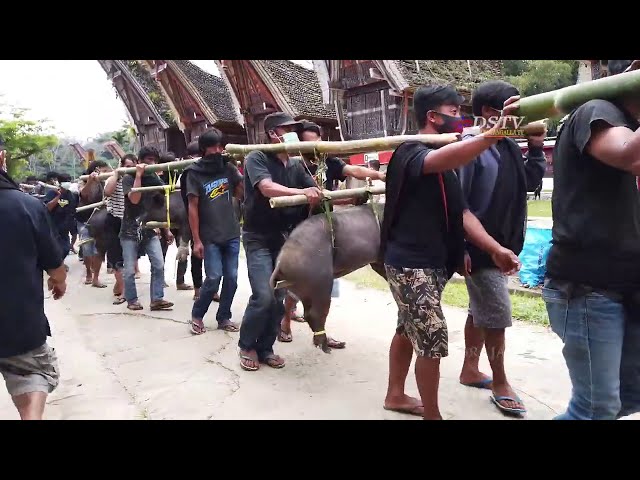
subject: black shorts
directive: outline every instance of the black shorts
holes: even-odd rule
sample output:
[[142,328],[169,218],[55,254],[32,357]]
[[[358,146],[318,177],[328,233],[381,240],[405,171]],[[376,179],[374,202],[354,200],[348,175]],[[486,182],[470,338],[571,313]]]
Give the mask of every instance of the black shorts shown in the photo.
[[107,214],[105,225],[105,235],[107,247],[106,258],[107,256],[107,267],[114,270],[119,270],[123,269],[123,255],[122,248],[120,243],[119,234],[121,226],[121,219],[110,214]]

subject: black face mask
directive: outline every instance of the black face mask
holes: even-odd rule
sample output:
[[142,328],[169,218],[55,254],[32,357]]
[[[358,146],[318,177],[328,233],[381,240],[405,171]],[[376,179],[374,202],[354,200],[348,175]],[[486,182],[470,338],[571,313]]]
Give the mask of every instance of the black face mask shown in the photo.
[[448,133],[462,133],[462,119],[458,117],[452,116],[438,112],[435,112],[443,119],[443,123],[440,125],[436,125],[436,128],[439,134]]
[[224,168],[226,157],[219,153],[215,153],[213,154],[209,154],[202,157],[201,162],[206,168],[209,172],[213,173],[217,173],[221,172]]

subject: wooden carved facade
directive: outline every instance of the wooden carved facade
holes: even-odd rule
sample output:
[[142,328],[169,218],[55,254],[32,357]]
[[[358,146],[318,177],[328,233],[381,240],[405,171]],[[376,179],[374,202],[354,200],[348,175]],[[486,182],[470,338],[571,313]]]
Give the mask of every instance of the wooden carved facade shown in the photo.
[[231,94],[233,103],[241,114],[246,130],[249,143],[265,143],[267,139],[264,129],[264,118],[270,113],[281,111],[289,114],[296,120],[305,119],[316,123],[321,126],[324,139],[339,140],[339,134],[336,130],[337,123],[333,108],[323,104],[320,86],[314,72],[287,60],[216,60],[219,71]]
[[171,151],[177,152],[185,150],[185,141],[160,91],[144,66],[138,60],[99,60],[100,64],[107,74],[117,92],[118,97],[122,100],[135,127],[137,134],[137,147],[146,145],[156,147],[160,152]]
[[175,117],[187,143],[197,139],[199,135],[209,128],[214,127],[222,131],[228,143],[236,143],[247,144],[247,139],[239,110],[234,106],[231,96],[223,80],[206,72],[187,60],[146,60],[145,64],[158,83]]
[[334,107],[342,136],[345,140],[418,133],[418,128],[413,111],[412,99],[413,91],[421,85],[432,84],[453,84],[467,100],[462,110],[470,111],[470,91],[477,83],[500,76],[501,70],[500,61],[458,60],[439,61],[433,60],[314,60],[314,68],[321,85],[324,103]]

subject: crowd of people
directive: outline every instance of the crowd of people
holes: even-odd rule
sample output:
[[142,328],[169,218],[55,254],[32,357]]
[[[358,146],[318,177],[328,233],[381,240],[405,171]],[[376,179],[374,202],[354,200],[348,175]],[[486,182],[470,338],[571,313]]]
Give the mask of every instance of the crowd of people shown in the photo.
[[[456,271],[465,277],[470,302],[465,331],[465,355],[458,379],[463,386],[489,390],[493,404],[505,414],[524,415],[527,409],[507,377],[504,363],[506,330],[513,323],[507,278],[521,267],[518,256],[523,247],[527,213],[527,193],[540,185],[545,169],[544,134],[528,136],[528,151],[524,157],[517,143],[494,126],[437,149],[412,140],[397,147],[384,174],[380,169],[348,165],[338,158],[325,159],[326,169],[318,169],[314,157],[292,158],[288,154],[253,151],[246,157],[241,170],[224,152],[224,135],[213,127],[188,146],[188,158],[200,157],[178,179],[190,229],[192,286],[185,283],[186,258],[178,262],[177,289],[195,290],[189,328],[195,336],[207,332],[203,321],[213,301],[219,302],[216,314],[218,329],[238,334],[238,349],[241,369],[284,368],[286,360],[274,352],[275,341],[292,342],[290,320],[305,320],[296,313],[296,299],[269,285],[276,259],[293,228],[319,211],[324,189],[333,189],[347,177],[386,182],[384,213],[381,227],[380,254],[389,287],[398,308],[397,326],[390,346],[388,386],[384,409],[441,420],[438,397],[441,360],[448,355],[448,332],[440,300],[446,284]],[[592,100],[573,111],[556,141],[553,204],[553,239],[544,291],[552,329],[561,337],[573,388],[570,404],[560,419],[613,419],[640,411],[640,357],[635,348],[640,340],[639,316],[640,204],[637,184],[640,106],[635,98],[616,101]],[[50,333],[43,306],[42,271],[49,273],[48,286],[57,300],[66,290],[65,257],[73,251],[77,234],[88,286],[105,288],[99,277],[105,253],[108,270],[115,276],[114,303],[135,311],[143,309],[136,285],[138,259],[145,254],[151,263],[150,310],[171,310],[173,303],[165,299],[164,261],[175,232],[143,226],[143,193],[138,188],[165,185],[164,176],[148,171],[148,166],[176,159],[147,146],[120,159],[120,167],[135,167],[135,173],[122,175],[115,170],[103,186],[98,176],[112,169],[106,162],[92,161],[75,192],[70,178],[50,172],[45,181],[56,188],[26,196],[4,171],[0,177],[0,219],[5,235],[0,236],[0,250],[16,253],[7,257],[11,283],[0,288],[0,369],[22,418],[41,418],[46,397],[59,382],[55,352],[45,341]],[[464,100],[452,86],[434,85],[417,88],[412,100],[420,134],[461,134],[461,107]],[[472,94],[473,115],[486,118],[511,115],[519,90],[503,80],[482,83]],[[321,140],[320,127],[279,112],[266,116],[263,127],[270,143]],[[240,324],[232,321],[241,242],[245,251],[251,294]],[[77,205],[90,203],[98,196],[106,198],[105,252],[89,234],[94,209],[76,213]],[[303,194],[310,205],[271,209],[270,198]],[[405,383],[414,353],[419,399],[405,394]],[[492,375],[480,372],[479,359],[485,349]],[[610,65],[612,75],[630,67],[631,61]],[[345,348],[344,342],[329,338],[330,348]]]

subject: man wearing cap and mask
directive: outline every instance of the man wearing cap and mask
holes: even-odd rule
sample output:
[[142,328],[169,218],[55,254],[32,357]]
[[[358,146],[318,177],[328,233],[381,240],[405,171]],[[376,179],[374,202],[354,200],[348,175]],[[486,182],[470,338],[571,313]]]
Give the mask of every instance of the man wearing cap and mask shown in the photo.
[[[522,252],[527,211],[527,192],[533,190],[542,180],[547,165],[542,147],[546,133],[528,137],[528,152],[524,157],[519,145],[511,138],[504,138],[480,154],[476,159],[459,169],[458,174],[466,204],[470,208],[465,213],[465,227],[479,219],[486,231],[494,240],[517,255]],[[465,333],[466,352],[459,381],[466,386],[492,390],[491,399],[500,410],[506,413],[522,415],[527,411],[508,381],[504,368],[505,330],[512,325],[511,302],[508,287],[508,276],[495,265],[490,255],[471,242],[467,242],[466,248],[470,258],[470,268],[467,272],[466,283],[470,301]],[[472,101],[473,115],[487,119],[500,117],[505,100],[519,95],[517,88],[506,82],[498,80],[483,83],[474,91]],[[493,372],[492,378],[479,371],[479,358],[484,346]],[[474,138],[470,133],[465,139]]]
[[203,133],[198,140],[199,147],[202,158],[185,169],[186,181],[186,194],[188,198],[188,214],[193,240],[193,254],[204,261],[205,273],[206,277],[202,285],[199,298],[193,304],[190,324],[192,333],[199,335],[205,333],[204,318],[223,277],[224,277],[216,318],[219,329],[229,332],[238,332],[238,326],[231,322],[231,307],[237,287],[238,260],[240,245],[240,229],[239,220],[234,206],[233,197],[242,199],[243,193],[242,177],[234,164],[228,161],[229,157],[222,155],[223,147],[223,134],[218,129],[212,128]]
[[[274,353],[273,347],[280,329],[280,323],[284,315],[284,289],[273,290],[269,283],[278,254],[289,233],[309,215],[309,205],[281,208],[270,208],[269,198],[304,194],[312,207],[318,205],[322,197],[322,193],[299,159],[291,159],[286,153],[276,154],[254,151],[245,158],[244,179],[245,202],[244,207],[243,241],[247,259],[248,272],[252,293],[245,311],[240,331],[239,350],[242,368],[251,371],[258,370],[261,362],[273,368],[282,368],[285,364],[284,359]],[[276,112],[264,118],[264,128],[270,143],[299,142],[297,132],[302,125],[286,113]]]
[[[547,272],[543,291],[552,330],[563,340],[563,353],[572,385],[571,397],[566,411],[555,418],[561,420],[613,420],[640,412],[640,229],[640,199],[636,179],[640,171],[640,99],[637,94],[608,101],[599,99],[589,101],[571,112],[556,140],[553,156],[554,171],[552,244],[546,264]],[[639,61],[623,60],[608,60],[609,75],[614,75],[637,68]]]
[[43,200],[51,216],[52,222],[59,237],[58,242],[60,247],[63,251],[63,258],[66,258],[71,248],[70,239],[70,234],[75,218],[76,210],[78,203],[75,195],[69,189],[71,185],[70,182],[65,182],[59,183],[58,179],[60,175],[55,172],[48,172],[47,177],[48,183],[59,187],[58,190],[54,190],[48,189],[46,194]]
[[[463,213],[466,207],[457,177],[454,170],[470,162],[497,142],[499,138],[484,134],[463,142],[457,142],[435,149],[418,142],[405,142],[394,151],[386,172],[386,200],[381,232],[381,254],[391,292],[398,306],[398,322],[389,353],[389,380],[384,409],[421,416],[425,419],[441,419],[438,403],[439,367],[441,358],[448,356],[448,332],[440,300],[446,283],[456,271],[464,272],[464,247],[465,233],[484,250],[491,250],[491,238],[476,219],[476,228],[463,229]],[[414,94],[414,110],[420,134],[455,133],[461,132],[460,107],[464,100],[453,87],[433,85],[418,88]],[[404,389],[414,350],[417,354],[415,373],[421,400],[406,396]],[[498,245],[492,252],[492,257],[502,268],[512,268],[518,261],[514,254]]]

